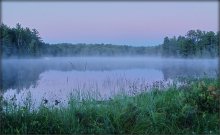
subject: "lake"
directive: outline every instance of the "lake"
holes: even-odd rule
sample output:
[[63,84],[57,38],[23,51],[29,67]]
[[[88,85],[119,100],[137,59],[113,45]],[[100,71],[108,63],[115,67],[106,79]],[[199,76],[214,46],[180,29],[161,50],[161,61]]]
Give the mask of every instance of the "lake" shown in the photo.
[[140,92],[149,90],[151,88],[157,86],[158,88],[165,87],[173,82],[177,77],[191,77],[191,78],[207,76],[208,77],[217,77],[218,65],[218,59],[173,59],[142,57],[64,57],[54,58],[44,57],[46,58],[34,59],[2,59],[2,88],[3,97],[7,100],[11,100],[16,96],[16,103],[22,105],[28,97],[29,97],[35,106],[39,106],[43,99],[48,100],[48,105],[54,105],[56,100],[60,102],[60,105],[66,105],[71,95],[80,100],[86,99],[107,100],[113,96],[120,94],[124,94],[133,95]]

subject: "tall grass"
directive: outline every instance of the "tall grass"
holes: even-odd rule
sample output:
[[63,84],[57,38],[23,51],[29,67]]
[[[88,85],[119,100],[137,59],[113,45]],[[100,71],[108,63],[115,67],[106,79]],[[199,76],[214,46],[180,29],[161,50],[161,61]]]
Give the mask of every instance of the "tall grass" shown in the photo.
[[37,133],[41,134],[45,133],[52,134],[54,133],[59,134],[63,133],[67,134],[71,133],[80,134],[146,134],[195,134],[193,133],[202,134],[220,134],[219,123],[220,123],[219,108],[219,91],[220,82],[215,79],[202,79],[198,80],[188,81],[192,83],[180,87],[172,86],[163,90],[154,89],[150,92],[146,92],[133,96],[116,96],[111,100],[100,102],[93,100],[87,100],[79,103],[74,97],[70,98],[68,107],[54,108],[47,107],[42,104],[38,110],[31,110],[29,104],[23,107],[15,106],[9,104],[4,106],[1,112],[1,133],[6,134],[26,134]]

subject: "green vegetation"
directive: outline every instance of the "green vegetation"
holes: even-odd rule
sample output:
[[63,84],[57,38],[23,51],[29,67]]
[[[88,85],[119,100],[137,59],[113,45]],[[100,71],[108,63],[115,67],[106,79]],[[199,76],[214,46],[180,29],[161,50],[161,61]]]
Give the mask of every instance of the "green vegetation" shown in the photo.
[[219,55],[219,49],[218,51],[219,45],[219,31],[216,35],[215,33],[211,31],[207,32],[199,30],[191,30],[187,32],[186,36],[178,36],[178,38],[175,37],[171,38],[166,37],[164,38],[164,42],[162,46],[162,52],[163,56],[167,56],[184,57],[218,57]]
[[28,28],[24,28],[18,23],[15,28],[11,28],[6,25],[2,24],[0,27],[1,36],[0,37],[1,48],[2,52],[2,56],[6,58],[9,57],[22,57],[59,56],[130,56],[134,55],[141,56],[149,56],[178,57],[182,57],[186,58],[191,57],[219,57],[219,32],[215,33],[211,31],[207,32],[199,30],[191,30],[187,32],[186,36],[180,36],[171,38],[165,37],[163,45],[144,47],[136,47],[124,45],[100,44],[74,44],[66,43],[54,44],[50,44],[44,43],[41,39],[37,30],[35,29],[31,30]]
[[[173,85],[163,90],[158,90],[156,86],[151,92],[145,92],[132,96],[119,95],[110,100],[100,102],[90,99],[80,102],[72,96],[67,107],[48,107],[43,104],[36,110],[32,110],[31,101],[27,99],[26,106],[19,106],[15,105],[14,101],[4,101],[2,96],[0,100],[0,134],[26,134],[37,133],[41,134],[46,133],[50,134],[55,133],[74,133],[78,134],[82,133],[123,134],[131,133],[142,134],[197,134],[220,134],[219,126],[220,120],[219,110],[220,88],[220,80],[212,79],[185,80],[185,84],[179,87]],[[69,44],[65,43],[59,44],[50,44],[44,43],[35,29],[31,30],[28,28],[23,28],[18,23],[14,29],[2,24],[0,27],[1,34],[0,39],[2,54],[3,58],[16,57],[30,57],[53,56],[128,56],[136,55],[143,56],[155,56],[188,58],[195,57],[208,57],[212,58],[220,56],[218,48],[219,42],[219,33],[200,31],[202,30],[191,30],[184,36],[175,37],[171,38],[165,37],[162,45],[147,47],[134,47],[125,45],[121,46],[108,44]],[[45,69],[42,67],[42,71]]]
[[18,133],[22,134],[41,133],[46,133],[50,134],[55,133],[59,134],[62,133],[75,133],[80,134],[91,133],[114,134],[112,133],[123,134],[129,133],[146,134],[178,134],[182,133],[187,134],[220,134],[219,124],[220,122],[219,107],[220,81],[215,79],[199,79],[197,80],[189,80],[185,81],[184,85],[178,88],[177,88],[175,84],[164,90],[153,89],[152,91],[139,94],[132,97],[126,96],[118,96],[108,101],[99,102],[92,100],[87,100],[80,103],[72,97],[67,108],[49,108],[42,104],[39,110],[31,111],[30,110],[29,100],[25,107],[13,106],[13,103],[6,104],[1,111],[1,133],[8,133],[13,134]]
[[29,28],[22,28],[20,24],[18,24],[17,23],[16,28],[10,28],[7,26],[3,24],[0,27],[1,37],[0,35],[0,40],[2,53],[2,57],[11,57],[16,56],[20,57],[29,56],[41,56],[43,53],[44,44],[39,35],[38,31],[35,29],[30,30]]

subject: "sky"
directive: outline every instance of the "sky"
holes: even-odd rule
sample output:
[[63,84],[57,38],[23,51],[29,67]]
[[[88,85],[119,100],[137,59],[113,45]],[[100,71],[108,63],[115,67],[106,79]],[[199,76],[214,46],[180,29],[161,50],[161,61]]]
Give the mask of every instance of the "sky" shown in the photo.
[[120,45],[143,46],[151,46],[161,44],[165,36],[171,37],[175,36],[184,35],[191,29],[199,29],[207,31],[218,31],[218,2],[174,2],[132,2],[66,2],[29,2],[25,1],[21,2],[8,2],[4,1],[2,4],[2,22],[11,27],[15,27],[16,23],[20,23],[24,27],[34,28],[38,30],[44,42],[49,43],[100,43]]

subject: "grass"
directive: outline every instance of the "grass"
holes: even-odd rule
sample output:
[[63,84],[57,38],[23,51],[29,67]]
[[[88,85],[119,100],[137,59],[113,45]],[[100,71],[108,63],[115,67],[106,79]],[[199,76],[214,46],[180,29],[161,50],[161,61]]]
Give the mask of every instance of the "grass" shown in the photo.
[[213,79],[200,79],[198,80],[191,80],[185,85],[178,88],[175,85],[163,90],[154,89],[150,92],[145,92],[131,97],[129,96],[116,96],[111,100],[99,103],[93,100],[87,100],[80,103],[73,98],[70,99],[68,107],[62,108],[49,108],[43,105],[37,110],[31,111],[29,103],[24,107],[18,107],[11,105],[2,105],[3,111],[1,108],[1,118],[0,122],[1,126],[1,134],[28,134],[37,133],[41,134],[45,133],[50,134],[54,133],[59,134],[63,133],[68,134],[72,133],[77,134],[220,134],[219,123],[220,123],[219,106],[219,92],[220,81]]

